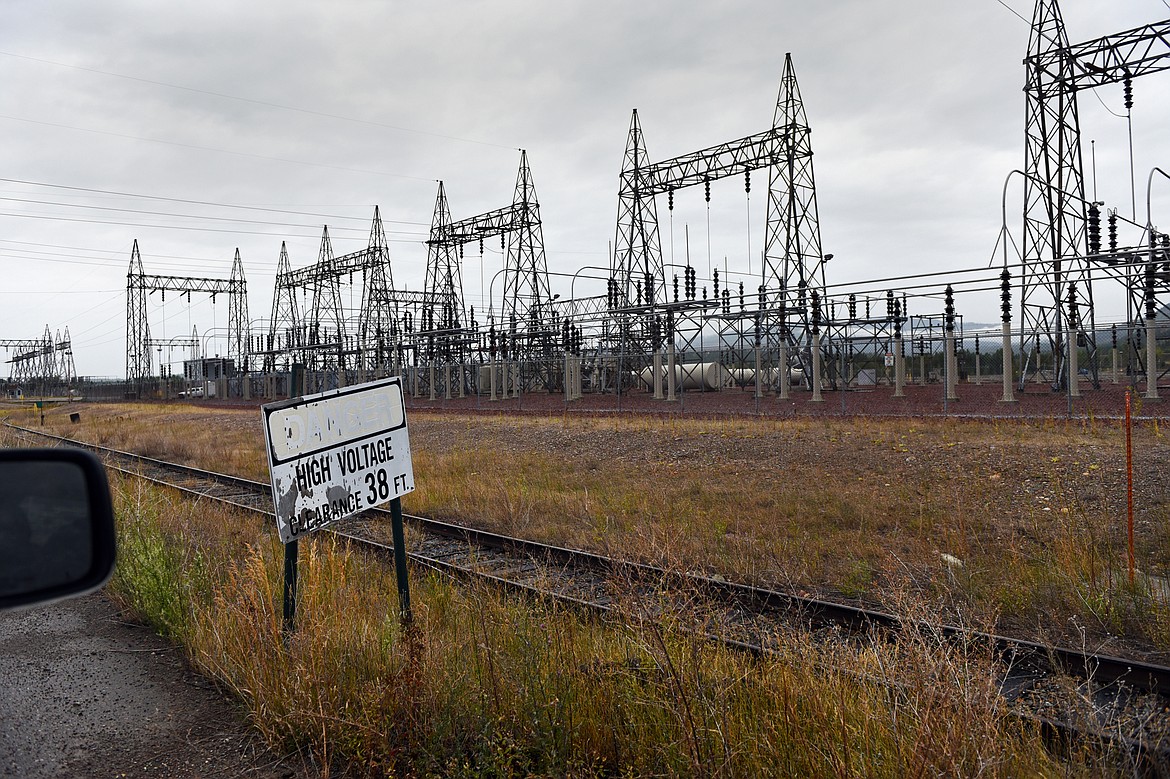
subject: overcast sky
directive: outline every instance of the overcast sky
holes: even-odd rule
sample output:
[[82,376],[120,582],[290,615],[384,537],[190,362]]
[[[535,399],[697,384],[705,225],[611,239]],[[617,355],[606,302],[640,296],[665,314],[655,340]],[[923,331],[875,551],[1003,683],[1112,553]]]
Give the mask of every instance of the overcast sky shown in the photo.
[[[912,273],[988,266],[999,234],[1004,180],[1023,160],[1023,66],[1032,9],[1026,0],[836,0],[829,2],[451,2],[200,2],[4,0],[0,10],[0,339],[20,339],[69,327],[79,374],[122,377],[125,370],[126,268],[136,238],[147,273],[227,278],[237,246],[244,261],[252,320],[268,318],[280,243],[286,239],[294,268],[316,261],[322,223],[328,223],[337,255],[364,247],[375,203],[386,221],[396,285],[421,289],[437,179],[444,181],[455,220],[511,203],[520,148],[527,149],[540,202],[552,292],[569,298],[572,274],[587,266],[604,267],[615,230],[618,176],[632,108],[638,109],[650,157],[659,160],[762,131],[771,123],[785,52],[791,52],[811,127],[824,250],[836,255],[827,272],[829,285]],[[682,263],[686,231],[692,260],[705,276],[708,258],[735,273],[757,268],[764,238],[765,174],[754,176],[750,206],[740,176],[713,184],[709,233],[701,189],[678,193],[673,221],[673,257]],[[1092,190],[1089,139],[1096,139],[1097,197],[1131,215],[1129,148],[1120,85],[1080,95],[1087,184]],[[1154,165],[1170,170],[1164,141],[1170,122],[1169,73],[1136,80],[1133,131],[1138,221],[1144,223],[1146,179]],[[1170,17],[1166,0],[1062,0],[1063,17],[1073,44]],[[153,295],[149,306],[153,338],[219,334],[210,351],[223,352],[228,303]],[[497,242],[480,262],[478,247],[467,246],[464,274],[467,302],[481,310],[502,260]],[[994,294],[959,302],[969,321],[997,321]],[[1170,228],[1170,180],[1155,180],[1153,222]],[[1098,288],[1099,320],[1117,317],[1121,295]],[[1009,186],[1008,221],[1019,241],[1019,177]],[[664,256],[670,262],[672,229],[664,203],[659,205]],[[585,269],[572,292],[579,296],[605,293]]]

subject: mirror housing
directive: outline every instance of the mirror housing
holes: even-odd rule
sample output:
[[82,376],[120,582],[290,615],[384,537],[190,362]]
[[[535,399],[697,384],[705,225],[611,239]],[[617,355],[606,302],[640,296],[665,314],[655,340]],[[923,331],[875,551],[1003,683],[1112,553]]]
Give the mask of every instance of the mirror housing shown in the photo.
[[43,449],[0,449],[0,610],[43,603],[88,593],[106,584],[115,564],[115,534],[112,501],[104,467],[94,454],[71,448]]

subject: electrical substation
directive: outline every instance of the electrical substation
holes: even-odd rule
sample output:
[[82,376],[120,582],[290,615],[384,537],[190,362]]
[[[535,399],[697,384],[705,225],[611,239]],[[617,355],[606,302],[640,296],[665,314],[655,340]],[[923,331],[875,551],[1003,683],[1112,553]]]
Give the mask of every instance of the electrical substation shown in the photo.
[[[963,379],[996,384],[998,402],[1015,403],[1020,393],[1041,391],[1076,397],[1121,379],[1154,400],[1168,364],[1159,355],[1166,338],[1165,307],[1170,286],[1170,236],[1155,229],[1154,214],[1132,219],[1088,193],[1077,102],[1079,94],[1108,84],[1123,84],[1127,112],[1135,106],[1135,81],[1170,67],[1170,19],[1079,43],[1071,44],[1056,0],[1037,0],[1022,81],[1025,95],[1024,166],[1006,177],[1023,190],[1022,220],[1006,213],[992,266],[860,280],[834,279],[821,235],[810,121],[791,54],[785,56],[771,125],[749,135],[659,161],[637,110],[631,116],[617,180],[617,208],[608,269],[582,267],[573,277],[605,281],[604,296],[552,295],[534,170],[521,150],[511,201],[477,215],[452,214],[445,182],[438,182],[427,239],[424,289],[398,288],[380,211],[375,207],[365,249],[337,256],[325,226],[315,263],[294,268],[282,244],[269,318],[250,320],[243,263],[237,250],[228,279],[150,275],[135,240],[127,276],[125,396],[147,398],[187,394],[248,399],[290,397],[392,375],[401,376],[411,399],[442,400],[472,396],[492,402],[542,392],[571,402],[591,394],[642,395],[668,404],[687,392],[737,392],[793,402],[825,403],[827,394],[864,388],[902,398],[910,384],[935,383],[953,400]],[[664,253],[660,219],[673,220],[676,198],[703,198],[709,213],[713,181],[741,180],[745,198],[766,197],[766,218],[737,267],[705,268]],[[192,295],[228,298],[227,350],[209,370],[199,334],[152,340],[146,299],[155,294],[190,300]],[[66,392],[75,378],[67,329],[63,335],[0,343],[9,350],[12,386],[48,385]],[[482,311],[464,304],[464,258],[497,243],[505,261]],[[1000,323],[969,325],[963,316],[976,296],[996,301]],[[1105,284],[1124,289],[1125,310],[1098,310],[1093,296]],[[186,350],[184,375],[175,383],[162,366],[162,348]],[[1145,182],[1148,189],[1170,175],[1155,167]]]

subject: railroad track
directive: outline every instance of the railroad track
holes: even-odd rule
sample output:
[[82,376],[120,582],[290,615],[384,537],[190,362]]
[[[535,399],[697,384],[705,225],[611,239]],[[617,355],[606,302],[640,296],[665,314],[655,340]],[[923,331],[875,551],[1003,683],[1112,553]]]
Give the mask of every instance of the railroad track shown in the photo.
[[[1143,773],[1170,777],[1170,667],[901,618],[891,614],[602,556],[405,514],[411,534],[408,556],[413,563],[461,579],[485,580],[498,587],[559,601],[578,609],[654,619],[666,616],[697,634],[753,654],[768,654],[783,634],[798,626],[827,641],[897,635],[916,630],[943,640],[991,649],[999,661],[999,690],[1010,711],[1040,726],[1057,744],[1089,743],[1130,753]],[[271,485],[86,443],[5,423],[6,428],[22,438],[85,448],[99,454],[110,469],[271,517]],[[326,530],[352,546],[391,559],[389,511],[374,509]],[[1077,714],[1071,716],[1069,701],[1075,699]]]

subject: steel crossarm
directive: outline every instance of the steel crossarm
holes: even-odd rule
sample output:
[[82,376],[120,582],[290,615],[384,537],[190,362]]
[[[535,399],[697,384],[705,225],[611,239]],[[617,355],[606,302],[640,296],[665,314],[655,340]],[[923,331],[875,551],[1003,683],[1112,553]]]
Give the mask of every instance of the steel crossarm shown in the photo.
[[528,206],[524,203],[514,203],[514,204],[455,222],[442,227],[435,238],[430,239],[426,243],[430,245],[457,246],[481,239],[501,235],[515,229],[525,216]]
[[[787,158],[793,146],[789,139],[790,128],[779,127],[646,166],[622,172],[623,177],[629,176],[639,195],[643,196],[660,194],[742,173],[746,170],[765,168]],[[809,132],[807,127],[793,128],[791,132]]]
[[1042,95],[1055,94],[1059,91],[1076,91],[1114,83],[1160,71],[1170,69],[1170,20],[1163,20],[1114,34],[1029,57],[1025,61],[1029,75],[1027,90]]

